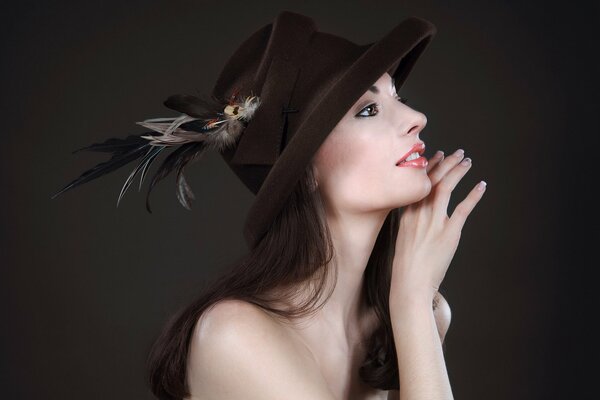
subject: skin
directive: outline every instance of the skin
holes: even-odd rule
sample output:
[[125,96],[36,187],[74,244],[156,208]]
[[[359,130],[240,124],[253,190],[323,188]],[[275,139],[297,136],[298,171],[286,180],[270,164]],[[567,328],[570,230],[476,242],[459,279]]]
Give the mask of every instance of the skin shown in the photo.
[[[333,294],[322,310],[322,317],[342,338],[355,326],[359,326],[364,313],[361,306],[365,301],[360,296],[364,272],[378,234],[386,217],[392,209],[405,206],[420,200],[429,194],[432,186],[425,169],[395,166],[396,162],[416,143],[420,141],[419,136],[427,121],[426,116],[402,103],[398,99],[389,74],[385,73],[374,85],[380,90],[378,94],[368,91],[353,105],[322,144],[313,160],[315,178],[326,205],[327,218],[334,242],[339,270],[339,277]],[[377,109],[370,105],[377,102]]]
[[[313,315],[295,322],[291,326],[281,323],[256,306],[235,300],[222,301],[204,314],[194,332],[189,361],[188,380],[194,399],[222,398],[224,388],[232,398],[282,398],[296,399],[309,398],[325,400],[379,398],[397,399],[452,398],[441,347],[452,318],[449,304],[437,290],[458,242],[457,236],[468,214],[482,195],[473,191],[458,207],[451,224],[444,212],[450,192],[470,167],[459,165],[463,154],[444,157],[440,151],[430,159],[427,168],[397,167],[396,162],[421,140],[419,134],[426,125],[426,116],[399,101],[390,75],[386,73],[374,83],[378,90],[365,92],[347,112],[320,147],[313,160],[317,188],[325,200],[326,214],[335,247],[338,275],[334,291],[324,306]],[[373,312],[365,307],[365,299],[361,297],[365,269],[377,236],[388,213],[397,207],[404,207],[393,266],[390,311],[397,350],[402,393],[377,391],[363,384],[358,375],[359,364],[365,354],[364,341],[376,326]],[[227,378],[232,364],[236,369],[237,382]],[[270,374],[278,377],[261,384]]]
[[[320,147],[313,160],[314,171],[317,187],[325,201],[327,218],[334,244],[339,271],[336,285],[332,295],[321,310],[308,322],[297,325],[297,330],[324,367],[325,375],[339,398],[351,397],[357,391],[365,389],[356,386],[358,365],[365,350],[359,344],[360,340],[368,336],[374,327],[374,315],[364,308],[364,300],[361,296],[365,269],[377,237],[386,217],[392,209],[403,207],[421,200],[431,192],[432,186],[426,169],[396,166],[396,162],[418,142],[423,141],[418,137],[428,121],[425,115],[400,102],[390,75],[386,73],[376,81],[377,93],[368,90],[347,112]],[[436,292],[434,316],[439,337],[442,342],[450,325],[451,313],[449,305],[441,294]],[[339,375],[340,360],[356,360],[351,370],[345,375]]]

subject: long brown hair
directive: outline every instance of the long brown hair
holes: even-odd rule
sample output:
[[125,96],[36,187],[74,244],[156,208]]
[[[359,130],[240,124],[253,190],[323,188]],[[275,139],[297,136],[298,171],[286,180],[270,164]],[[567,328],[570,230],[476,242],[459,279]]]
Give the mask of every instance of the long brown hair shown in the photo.
[[[312,163],[297,184],[286,205],[259,244],[240,259],[191,303],[183,308],[171,318],[151,348],[147,363],[148,385],[155,396],[162,400],[180,399],[190,396],[186,381],[186,364],[190,341],[196,322],[205,310],[220,300],[231,298],[250,302],[285,319],[299,318],[317,311],[331,295],[333,287],[322,303],[316,304],[323,294],[331,272],[337,277],[337,269],[331,261],[334,255],[332,239],[326,220],[322,198],[315,188]],[[400,389],[396,354],[389,312],[389,298],[392,263],[399,221],[399,209],[393,209],[386,218],[378,236],[365,271],[363,293],[368,307],[372,308],[378,318],[378,325],[367,342],[367,353],[359,371],[361,379],[372,387],[384,390]],[[283,309],[274,306],[275,298],[268,294],[283,289],[284,301],[291,299],[300,286],[313,288],[308,299],[295,307]]]

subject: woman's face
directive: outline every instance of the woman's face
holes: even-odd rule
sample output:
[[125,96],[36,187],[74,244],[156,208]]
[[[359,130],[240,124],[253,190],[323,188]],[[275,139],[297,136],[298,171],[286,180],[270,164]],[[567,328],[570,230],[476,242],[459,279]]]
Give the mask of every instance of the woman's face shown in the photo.
[[418,143],[424,143],[419,138],[420,131],[425,127],[427,120],[425,115],[400,102],[390,75],[386,72],[375,82],[376,89],[365,92],[338,123],[320,147],[313,160],[313,165],[318,188],[330,207],[348,212],[365,212],[377,210],[398,208],[418,201],[428,195],[431,189],[431,182],[424,167],[399,166],[395,164]]

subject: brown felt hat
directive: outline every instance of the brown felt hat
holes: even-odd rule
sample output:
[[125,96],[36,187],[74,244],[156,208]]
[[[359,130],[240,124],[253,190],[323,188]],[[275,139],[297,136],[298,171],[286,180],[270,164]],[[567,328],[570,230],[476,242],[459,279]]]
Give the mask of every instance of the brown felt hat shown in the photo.
[[225,65],[214,88],[215,95],[220,96],[231,91],[233,87],[242,87],[261,95],[262,103],[244,131],[236,147],[231,148],[222,153],[224,159],[241,180],[256,196],[247,215],[243,233],[248,244],[252,249],[264,235],[284,205],[293,188],[323,141],[349,109],[382,74],[388,72],[394,79],[398,91],[418,58],[436,33],[436,28],[432,23],[417,17],[410,17],[404,20],[378,41],[363,45],[358,45],[342,37],[318,31],[312,18],[293,12],[283,11],[269,24],[258,30],[242,43]]
[[[117,205],[137,174],[141,171],[140,188],[150,164],[164,149],[177,147],[165,160],[152,179],[146,200],[146,207],[150,213],[149,196],[154,185],[173,170],[177,171],[177,198],[188,210],[194,196],[184,177],[183,170],[188,163],[196,159],[207,149],[216,149],[245,186],[256,196],[246,218],[243,233],[248,246],[253,249],[260,241],[284,206],[290,194],[323,141],[350,108],[382,74],[389,72],[399,90],[418,58],[436,33],[435,25],[415,16],[404,19],[377,42],[360,45],[338,36],[318,30],[312,18],[294,12],[282,11],[273,22],[263,26],[242,42],[226,63],[213,87],[210,100],[188,95],[172,95],[163,104],[182,113],[180,117],[150,119],[137,123],[156,131],[142,135],[131,135],[124,139],[113,138],[77,150],[112,152],[112,158],[90,169],[52,196],[52,199],[65,191],[103,175],[141,157],[141,163],[132,171],[121,190]],[[239,92],[243,94],[244,101],[238,101]]]

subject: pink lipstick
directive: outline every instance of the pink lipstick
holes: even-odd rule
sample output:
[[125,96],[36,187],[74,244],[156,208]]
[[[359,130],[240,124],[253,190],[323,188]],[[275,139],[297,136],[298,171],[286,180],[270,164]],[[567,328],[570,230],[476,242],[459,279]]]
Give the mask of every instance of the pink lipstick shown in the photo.
[[[428,164],[428,160],[422,155],[425,150],[425,145],[423,142],[419,142],[412,147],[396,164],[396,166],[401,167],[410,167],[425,168]],[[419,157],[406,161],[406,159],[414,153],[418,153]]]

